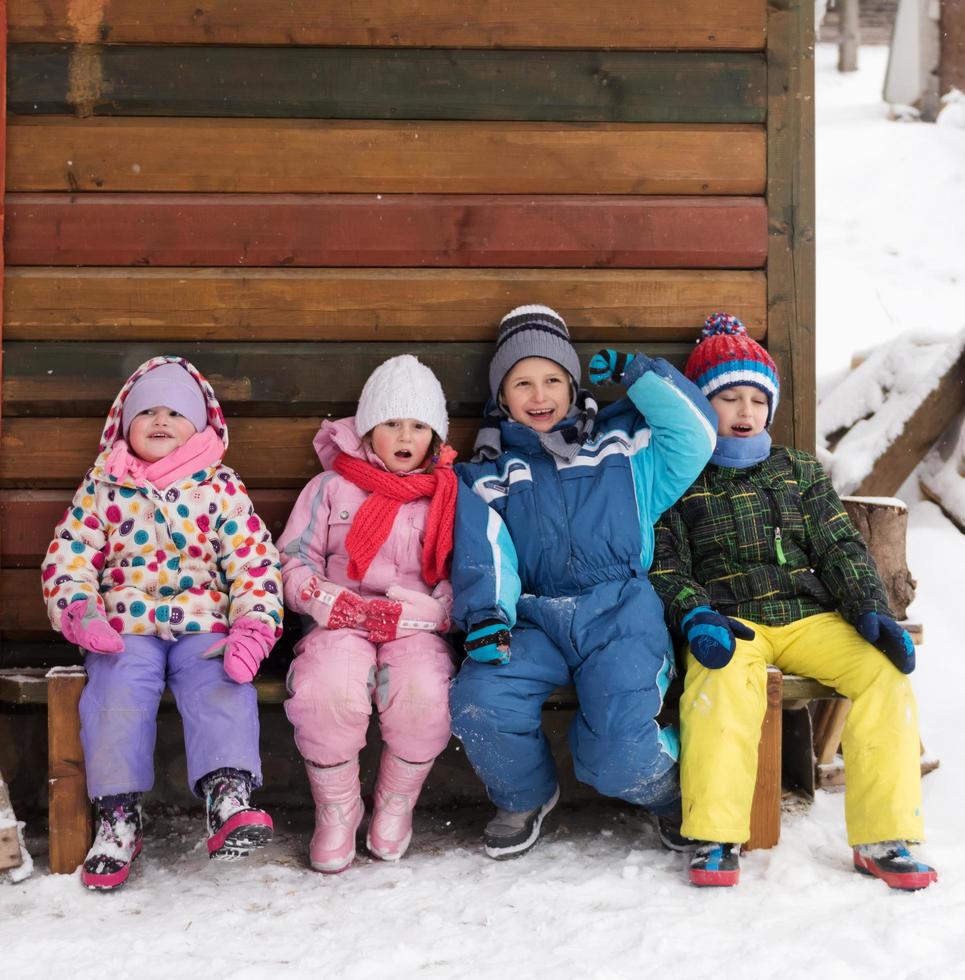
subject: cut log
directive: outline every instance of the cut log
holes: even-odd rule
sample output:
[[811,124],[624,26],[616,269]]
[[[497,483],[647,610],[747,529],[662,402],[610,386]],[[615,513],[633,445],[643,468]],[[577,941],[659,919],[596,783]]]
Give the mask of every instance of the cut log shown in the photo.
[[845,497],[841,499],[849,516],[862,536],[872,555],[885,588],[891,610],[900,621],[905,618],[907,608],[914,598],[916,583],[908,569],[906,556],[907,508],[901,500],[890,498]]

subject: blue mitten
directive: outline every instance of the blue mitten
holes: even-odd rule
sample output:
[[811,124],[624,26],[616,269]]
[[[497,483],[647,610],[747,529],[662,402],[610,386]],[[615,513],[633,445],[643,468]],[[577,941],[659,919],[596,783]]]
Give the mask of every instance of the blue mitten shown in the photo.
[[505,623],[496,619],[486,619],[477,624],[467,632],[464,647],[468,656],[478,662],[499,665],[507,663],[510,658],[510,644],[511,634]]
[[657,370],[656,361],[641,353],[631,354],[619,352],[610,348],[605,348],[596,353],[589,362],[589,379],[594,384],[601,385],[613,383],[620,383],[627,387],[630,386],[648,371]]
[[736,644],[735,637],[747,640],[754,639],[755,634],[753,630],[736,620],[726,617],[706,606],[701,606],[694,609],[682,619],[681,628],[685,634],[693,655],[701,664],[709,669],[718,669],[726,666],[732,658]]
[[915,669],[916,661],[914,645],[909,633],[900,626],[893,618],[874,612],[866,612],[859,617],[855,627],[859,634],[887,656],[903,674],[909,674]]

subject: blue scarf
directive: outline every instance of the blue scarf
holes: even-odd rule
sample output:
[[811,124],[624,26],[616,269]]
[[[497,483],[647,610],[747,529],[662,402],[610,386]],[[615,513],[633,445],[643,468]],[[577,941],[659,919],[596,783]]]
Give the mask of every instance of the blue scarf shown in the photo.
[[771,448],[771,437],[769,431],[765,430],[754,436],[746,438],[718,436],[716,448],[710,460],[711,464],[723,467],[744,469],[756,465],[769,457]]

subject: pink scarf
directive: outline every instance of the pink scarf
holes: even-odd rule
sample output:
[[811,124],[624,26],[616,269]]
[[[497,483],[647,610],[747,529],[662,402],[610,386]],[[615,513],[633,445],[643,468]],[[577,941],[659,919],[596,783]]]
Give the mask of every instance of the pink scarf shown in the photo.
[[203,432],[194,434],[180,447],[165,457],[152,463],[147,463],[132,453],[123,438],[116,441],[105,465],[106,474],[121,482],[129,476],[137,484],[148,482],[158,489],[164,489],[176,481],[219,462],[225,453],[224,443],[213,427],[207,426]]

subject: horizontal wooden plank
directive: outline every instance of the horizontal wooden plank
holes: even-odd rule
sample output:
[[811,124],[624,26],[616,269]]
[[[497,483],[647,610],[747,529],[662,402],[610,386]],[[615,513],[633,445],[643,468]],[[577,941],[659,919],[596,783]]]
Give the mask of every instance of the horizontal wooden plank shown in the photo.
[[766,284],[764,272],[719,270],[626,270],[276,269],[71,269],[22,267],[7,269],[4,287],[4,336],[6,340],[223,341],[493,341],[498,320],[512,307],[526,303],[544,303],[560,311],[575,341],[616,342],[692,341],[708,313],[720,308],[741,317],[752,337],[762,341],[766,328]]
[[470,6],[452,4],[451,0],[369,0],[348,4],[334,0],[291,0],[271,6],[271,17],[260,0],[208,0],[202,5],[195,0],[53,0],[8,0],[9,40],[31,42],[331,45],[406,47],[474,47],[761,50],[764,46],[766,5],[759,0],[676,0],[672,3],[613,0],[603,9],[584,0],[476,0]]
[[6,200],[6,263],[10,265],[297,266],[417,266],[540,267],[762,268],[767,254],[767,215],[763,197],[687,197],[432,195],[273,195],[9,194]]
[[583,51],[453,50],[193,46],[23,45],[9,48],[8,109],[19,115],[74,113],[78,115],[434,120],[482,120],[716,123],[763,123],[765,112],[765,64],[761,54]]
[[[104,419],[94,418],[5,418],[0,443],[0,488],[29,488],[76,487],[95,459]],[[317,417],[290,417],[286,418],[235,418],[229,420],[230,446],[225,463],[236,468],[248,487],[299,488],[320,470],[319,462],[311,444],[321,420]],[[463,458],[468,458],[479,424],[479,419],[451,419],[449,440]]]
[[[446,393],[450,414],[479,418],[489,397],[488,368],[493,351],[493,343],[368,343],[282,343],[182,344],[177,351],[194,363],[211,382],[229,416],[352,415],[366,379],[377,366],[389,358],[404,353],[414,354],[434,371]],[[120,343],[11,342],[4,344],[3,416],[106,416],[120,384],[140,364],[158,353],[158,344]],[[681,368],[693,346],[692,339],[678,344],[648,343],[647,354],[665,357]],[[575,344],[584,365],[599,348],[598,344]],[[600,400],[613,400],[615,388],[594,392]]]
[[765,143],[763,126],[728,124],[712,125],[595,123],[327,121],[319,120],[89,118],[45,116],[11,118],[7,133],[7,188],[13,191],[251,193],[655,194],[761,194],[765,185]]
[[[0,566],[37,569],[51,540],[53,529],[62,517],[71,500],[73,490],[64,488],[52,490],[0,490]],[[251,490],[251,496],[257,511],[269,528],[274,538],[278,538],[283,530],[298,494],[298,489],[255,488]]]

